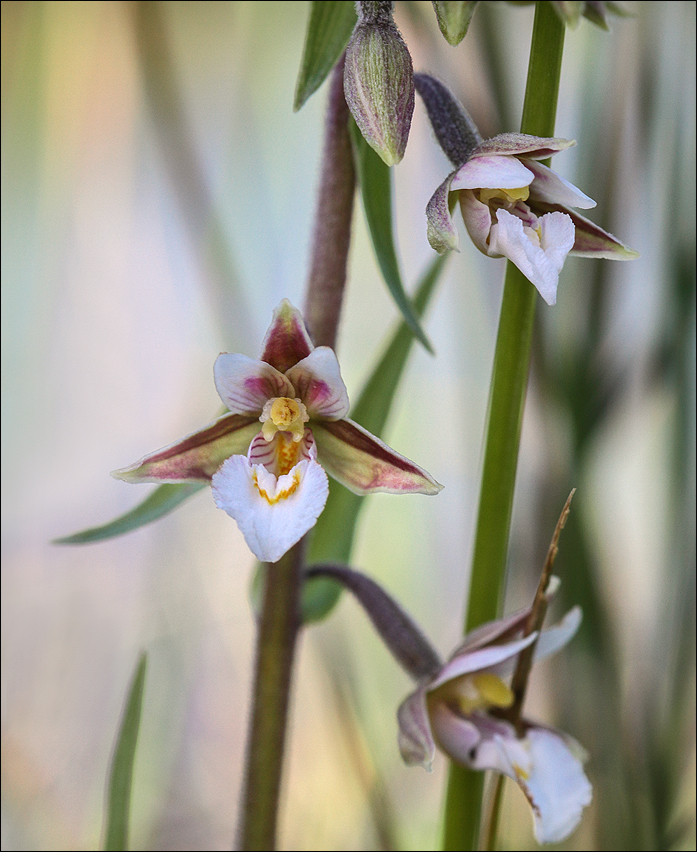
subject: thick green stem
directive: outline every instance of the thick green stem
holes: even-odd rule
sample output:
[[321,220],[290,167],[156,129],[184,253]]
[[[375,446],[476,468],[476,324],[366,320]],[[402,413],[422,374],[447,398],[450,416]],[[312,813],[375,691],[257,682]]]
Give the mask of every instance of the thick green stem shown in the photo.
[[[492,379],[485,451],[466,625],[466,631],[498,616],[503,602],[509,534],[522,419],[529,368],[536,290],[510,261],[507,267]],[[564,28],[550,2],[538,2],[536,7],[521,133],[553,137],[563,48]],[[468,850],[477,849],[481,814],[484,776],[452,763],[447,790],[443,848],[447,850]]]
[[252,709],[247,745],[246,768],[241,804],[239,835],[239,848],[245,850],[272,850],[276,848],[276,824],[295,643],[300,625],[300,594],[303,565],[304,540],[302,540],[267,571],[264,597],[258,631]]

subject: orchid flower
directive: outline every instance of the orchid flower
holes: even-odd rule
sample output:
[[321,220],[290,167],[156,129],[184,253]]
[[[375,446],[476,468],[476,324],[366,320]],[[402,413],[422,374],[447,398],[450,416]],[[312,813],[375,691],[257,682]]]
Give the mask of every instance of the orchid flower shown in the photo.
[[477,770],[493,769],[510,777],[519,785],[532,808],[535,836],[539,843],[557,842],[568,836],[578,824],[584,807],[589,804],[592,794],[591,786],[583,771],[584,752],[576,741],[560,731],[522,719],[514,723],[506,718],[506,708],[513,706],[514,696],[509,684],[520,653],[535,641],[534,660],[543,658],[563,647],[575,633],[581,621],[581,610],[576,606],[553,628],[521,636],[531,609],[484,625],[469,634],[447,663],[422,681],[416,690],[405,699],[398,710],[399,744],[403,759],[408,765],[420,764],[430,769],[436,744],[455,761]]
[[548,304],[555,305],[559,274],[568,255],[624,260],[636,258],[638,253],[626,247],[617,239],[570,208],[593,208],[596,203],[577,188],[539,161],[576,144],[573,140],[507,133],[479,143],[467,161],[448,176],[434,194],[427,205],[428,240],[438,253],[457,248],[458,236],[449,211],[449,195],[456,192],[466,228],[476,247],[490,257],[507,257],[531,281]]
[[217,390],[229,411],[210,425],[112,475],[128,482],[179,482],[193,480],[211,482],[215,504],[235,519],[254,555],[262,561],[275,562],[314,525],[328,498],[327,473],[358,495],[374,492],[435,494],[443,488],[429,474],[346,417],[350,405],[335,353],[328,346],[314,347],[300,313],[285,299],[276,309],[262,346],[260,361],[240,354],[219,354],[213,373]]

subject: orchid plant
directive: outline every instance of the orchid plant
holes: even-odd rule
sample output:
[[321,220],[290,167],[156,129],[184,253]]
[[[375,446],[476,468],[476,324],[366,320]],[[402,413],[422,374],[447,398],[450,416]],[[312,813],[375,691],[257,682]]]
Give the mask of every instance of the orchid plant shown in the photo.
[[[296,100],[298,109],[331,72],[324,156],[305,312],[301,313],[285,298],[276,308],[257,360],[241,354],[220,353],[214,364],[214,384],[227,411],[205,427],[113,474],[129,483],[210,484],[215,504],[235,520],[253,554],[262,562],[279,564],[265,572],[258,616],[257,656],[240,818],[240,849],[275,849],[276,823],[295,643],[301,625],[301,598],[305,582],[322,576],[354,592],[383,639],[417,684],[398,710],[399,746],[404,762],[431,767],[437,745],[452,761],[444,829],[445,848],[477,849],[482,798],[481,770],[494,770],[516,781],[532,808],[535,836],[540,843],[561,841],[574,830],[591,798],[591,786],[583,770],[584,752],[571,736],[520,715],[530,664],[564,647],[579,627],[581,610],[574,606],[556,627],[542,631],[543,616],[557,584],[549,580],[561,520],[535,603],[525,611],[500,619],[521,420],[529,364],[536,293],[553,306],[567,255],[626,260],[638,256],[616,238],[574,210],[594,207],[594,201],[541,161],[576,144],[553,133],[565,25],[605,4],[585,4],[572,16],[565,4],[538,3],[521,133],[505,132],[484,141],[472,120],[444,83],[425,73],[414,74],[409,50],[394,21],[394,2],[359,0],[355,14],[352,3],[313,3]],[[357,173],[378,263],[405,320],[389,349],[388,380],[379,370],[367,387],[390,385],[385,416],[414,335],[427,344],[417,314],[426,302],[410,302],[403,290],[392,233],[389,167],[402,161],[409,136],[416,92],[421,96],[438,141],[455,168],[434,192],[426,210],[427,239],[438,254],[457,248],[458,234],[451,213],[458,202],[466,229],[479,252],[508,259],[490,400],[479,514],[470,582],[466,637],[444,664],[415,625],[375,581],[345,566],[309,563],[307,546],[330,496],[328,475],[358,496],[377,492],[436,495],[442,487],[431,475],[349,417],[349,401],[334,348],[345,285]],[[438,25],[450,44],[463,40],[476,3],[434,3]],[[190,492],[157,491],[151,499],[164,515]],[[353,528],[359,505],[335,503],[345,512],[332,521]],[[129,514],[129,529],[158,515],[149,509]],[[438,257],[423,282],[432,288],[443,265]],[[98,529],[72,541],[106,537]],[[142,691],[144,663],[137,679]]]

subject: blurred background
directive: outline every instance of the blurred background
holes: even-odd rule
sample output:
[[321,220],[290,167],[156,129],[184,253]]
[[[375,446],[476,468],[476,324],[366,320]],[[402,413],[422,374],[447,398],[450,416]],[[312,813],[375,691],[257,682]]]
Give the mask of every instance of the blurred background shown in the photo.
[[[4,849],[93,849],[100,845],[107,768],[126,691],[141,648],[150,655],[132,805],[132,849],[229,849],[235,832],[250,688],[254,632],[248,592],[254,561],[237,529],[205,490],[157,523],[104,543],[72,547],[51,545],[51,539],[105,522],[140,502],[150,489],[115,481],[107,474],[209,422],[219,409],[211,368],[220,350],[256,356],[274,307],[284,296],[302,306],[319,169],[326,84],[294,115],[291,105],[310,4],[295,2],[2,2],[2,844]],[[630,264],[568,258],[554,309],[541,302],[523,434],[510,554],[508,612],[530,601],[557,516],[571,487],[578,487],[556,565],[564,590],[553,616],[577,601],[585,608],[582,632],[562,655],[536,670],[527,714],[563,727],[587,747],[595,800],[564,849],[690,849],[695,844],[695,586],[695,4],[690,2],[630,3],[634,17],[612,19],[609,34],[585,21],[567,34],[556,135],[578,139],[578,147],[555,156],[554,168],[599,202],[589,217],[642,254]],[[444,655],[460,640],[477,504],[483,429],[505,262],[486,259],[470,245],[462,227],[461,252],[451,258],[425,324],[438,356],[415,346],[384,438],[446,485],[437,500],[376,495],[363,508],[352,562],[384,584],[414,616]],[[296,671],[279,843],[285,849],[438,849],[446,761],[439,754],[432,774],[402,765],[396,743],[396,708],[411,686],[346,595],[327,621],[304,632]],[[395,16],[418,69],[437,74],[457,92],[486,136],[520,127],[533,7],[480,3],[465,41],[453,49],[440,36],[430,2],[399,2]],[[358,202],[338,354],[350,397],[356,399],[398,317],[377,269]],[[423,210],[449,169],[418,100],[406,156],[394,172],[396,225],[404,278],[412,287],[431,258]],[[501,846],[531,849],[531,820],[522,794],[511,784],[504,800]]]

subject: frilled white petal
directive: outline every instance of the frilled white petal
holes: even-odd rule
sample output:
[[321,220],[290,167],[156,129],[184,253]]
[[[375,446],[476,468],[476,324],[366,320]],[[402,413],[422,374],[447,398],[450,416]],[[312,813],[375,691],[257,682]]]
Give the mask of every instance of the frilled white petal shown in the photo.
[[287,371],[287,377],[292,383],[299,398],[303,401],[311,418],[337,420],[345,417],[349,410],[349,401],[347,391],[341,376],[339,364],[334,352],[330,347],[323,346],[315,349],[305,358]]
[[260,464],[251,464],[246,456],[237,455],[229,458],[212,478],[213,495],[217,505],[235,519],[250,549],[258,559],[264,562],[276,562],[314,525],[326,502],[328,494],[328,481],[323,469],[314,459],[302,459],[287,474],[276,477]]
[[282,373],[266,362],[256,360],[240,354],[222,353],[216,360],[214,367],[214,375],[216,388],[222,400],[233,413],[245,414],[260,413],[266,400],[276,397],[295,397],[292,384]]
[[545,301],[550,305],[555,305],[559,273],[566,257],[573,247],[575,230],[571,218],[563,212],[547,213],[538,220],[539,236],[525,231],[522,220],[501,208],[496,214],[498,223],[491,227],[489,254],[493,256],[503,255],[513,262],[538,290]]
[[535,178],[530,188],[530,199],[542,201],[552,204],[588,209],[596,206],[596,202],[586,195],[579,189],[548,167],[538,162],[527,160],[524,164],[534,173]]
[[514,157],[489,155],[491,156],[474,156],[457,171],[452,180],[451,191],[462,189],[479,189],[483,188],[496,189],[511,189],[529,186],[533,180],[534,174],[521,161]]
[[583,770],[581,761],[571,747],[572,740],[567,740],[555,731],[539,727],[531,727],[522,739],[518,739],[512,726],[502,723],[505,729],[483,734],[482,740],[468,764],[479,769],[495,769],[505,774],[518,783],[532,807],[535,837],[539,843],[559,842],[570,835],[579,823],[584,808],[591,802],[592,788]]

